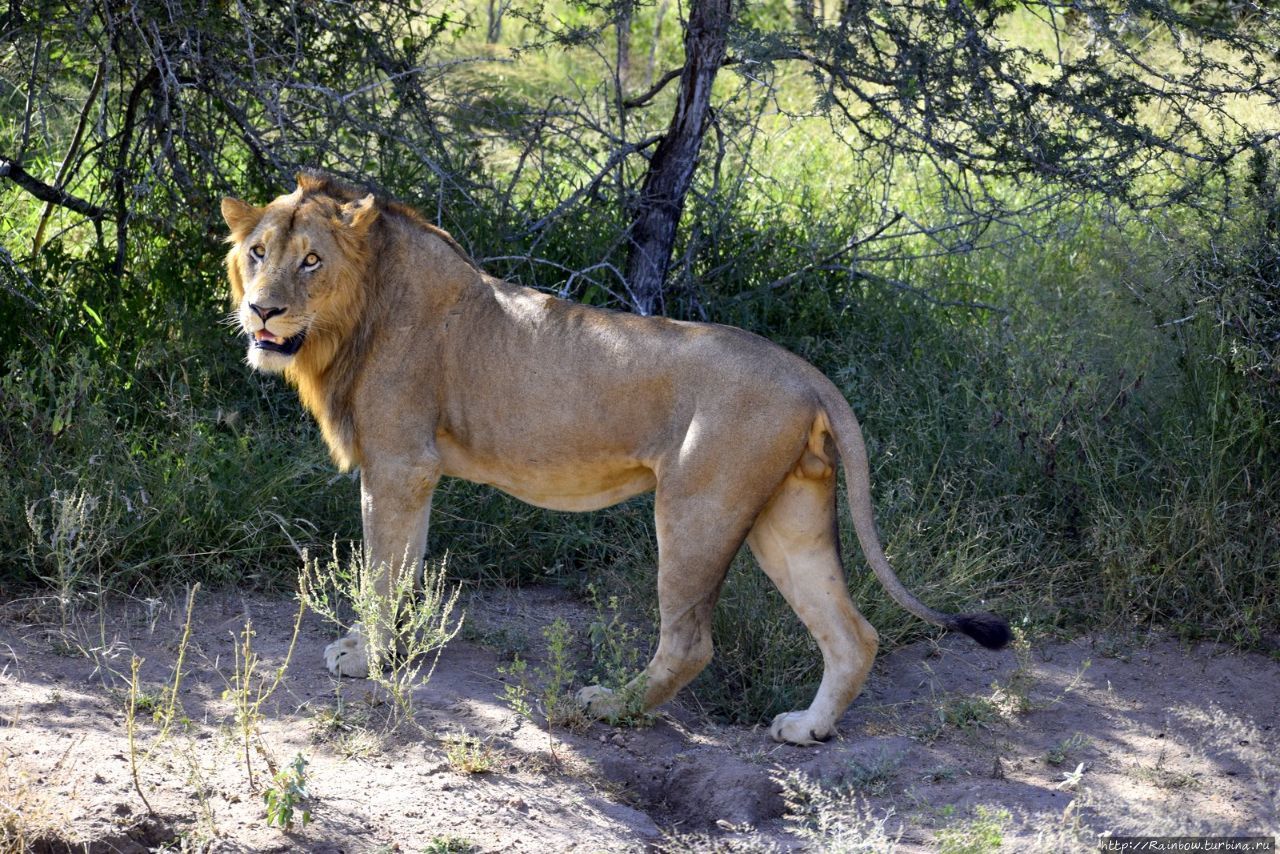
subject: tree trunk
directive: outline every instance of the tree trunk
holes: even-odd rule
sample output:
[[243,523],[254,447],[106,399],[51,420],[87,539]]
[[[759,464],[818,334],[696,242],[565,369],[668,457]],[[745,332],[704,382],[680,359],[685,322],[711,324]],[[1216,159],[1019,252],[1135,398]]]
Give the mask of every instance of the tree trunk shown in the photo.
[[663,287],[686,194],[691,183],[700,147],[708,122],[712,84],[725,56],[727,31],[731,20],[731,0],[695,0],[691,4],[685,40],[685,58],[675,110],[667,131],[652,157],[640,194],[630,236],[627,278],[635,311],[646,316],[663,310]]
[[501,36],[502,18],[509,4],[506,0],[489,0],[487,6],[488,14],[487,18],[486,41],[491,44],[496,44]]
[[625,82],[630,70],[630,48],[633,13],[633,0],[623,0],[618,4],[615,18],[616,40],[616,73],[620,81]]

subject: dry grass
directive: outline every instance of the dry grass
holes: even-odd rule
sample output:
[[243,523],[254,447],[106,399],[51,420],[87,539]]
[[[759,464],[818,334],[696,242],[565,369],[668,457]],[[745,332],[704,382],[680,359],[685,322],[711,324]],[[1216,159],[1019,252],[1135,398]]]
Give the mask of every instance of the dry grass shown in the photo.
[[18,768],[11,753],[4,749],[0,754],[0,851],[9,852],[27,851],[39,840],[60,837],[59,828],[65,826],[66,820],[58,806],[60,799],[56,794],[52,779],[61,773],[66,755],[61,758],[51,773],[38,781],[33,781],[28,773]]

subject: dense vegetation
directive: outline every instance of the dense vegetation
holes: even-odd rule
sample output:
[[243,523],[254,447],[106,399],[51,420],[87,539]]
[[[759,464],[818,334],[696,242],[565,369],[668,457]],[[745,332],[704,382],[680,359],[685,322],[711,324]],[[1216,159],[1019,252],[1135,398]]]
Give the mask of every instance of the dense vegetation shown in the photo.
[[[869,435],[879,525],[903,581],[936,608],[985,606],[1042,630],[1165,625],[1191,636],[1273,647],[1280,627],[1280,214],[1274,31],[1264,13],[1137,8],[978,5],[958,30],[906,4],[869,4],[864,46],[946,36],[959,56],[973,27],[1015,67],[991,78],[925,57],[917,82],[885,81],[862,104],[839,37],[854,25],[776,3],[746,6],[737,16],[658,304],[669,314],[743,325],[811,359],[843,388]],[[192,580],[289,588],[302,547],[358,538],[357,485],[331,468],[316,429],[281,382],[249,373],[227,315],[216,199],[226,191],[259,202],[289,188],[293,168],[314,163],[369,182],[439,219],[495,274],[595,304],[643,309],[628,288],[627,235],[673,104],[683,36],[674,3],[439,6],[372,4],[337,24],[315,3],[284,20],[266,7],[160,3],[13,6],[0,19],[0,358],[0,582],[6,594],[108,590],[133,595]],[[592,515],[549,514],[471,484],[448,482],[436,498],[430,549],[470,584],[518,584],[534,580],[620,590],[641,625],[649,625],[655,552],[646,500]],[[744,556],[731,575],[717,622],[719,656],[698,689],[710,705],[760,716],[799,704],[820,661],[783,602]],[[863,567],[847,524],[845,552],[856,597],[889,643],[925,631],[888,602]],[[954,93],[985,92],[997,114],[1019,75],[1050,92],[1001,125]],[[1069,89],[1073,73],[1103,88]],[[1093,116],[1083,127],[1064,102]]]

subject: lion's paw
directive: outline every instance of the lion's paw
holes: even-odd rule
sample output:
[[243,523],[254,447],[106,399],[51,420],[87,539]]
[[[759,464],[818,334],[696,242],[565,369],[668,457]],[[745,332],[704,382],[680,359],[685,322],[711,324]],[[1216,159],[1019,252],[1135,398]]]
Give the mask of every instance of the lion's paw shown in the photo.
[[818,724],[807,711],[782,713],[775,717],[770,728],[770,735],[776,741],[799,745],[810,745],[825,741],[833,735],[834,731],[832,727]]
[[324,659],[329,672],[334,676],[354,678],[367,678],[369,674],[367,643],[363,627],[359,622],[352,625],[346,636],[328,645],[324,651]]
[[597,685],[585,687],[578,691],[575,697],[576,701],[589,715],[599,718],[613,717],[619,714],[621,707],[620,701],[612,690]]

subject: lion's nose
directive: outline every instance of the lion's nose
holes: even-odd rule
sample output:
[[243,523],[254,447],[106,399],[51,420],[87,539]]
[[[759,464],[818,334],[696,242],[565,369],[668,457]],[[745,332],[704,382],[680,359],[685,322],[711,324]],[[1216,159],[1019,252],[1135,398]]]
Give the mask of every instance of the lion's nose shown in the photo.
[[287,311],[287,307],[259,306],[258,304],[250,303],[249,307],[264,323],[273,317],[283,314]]

